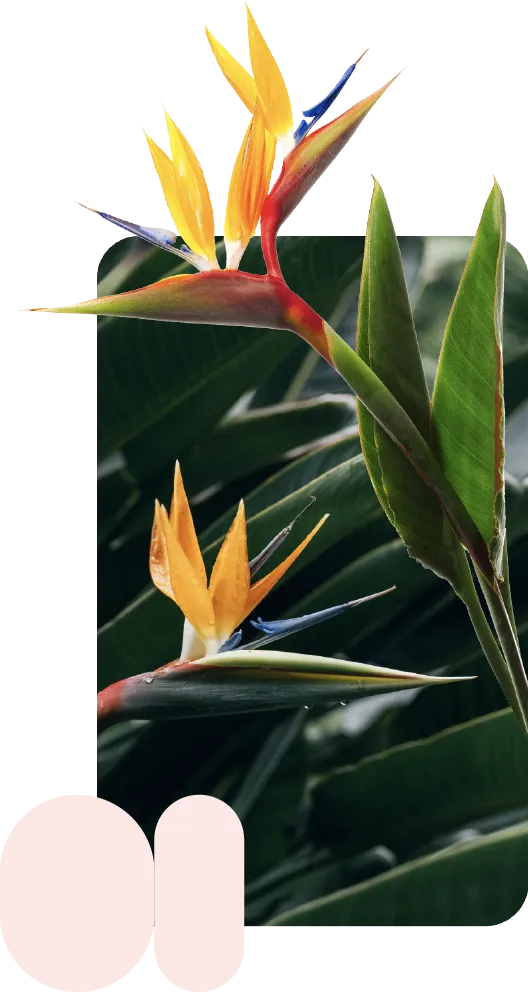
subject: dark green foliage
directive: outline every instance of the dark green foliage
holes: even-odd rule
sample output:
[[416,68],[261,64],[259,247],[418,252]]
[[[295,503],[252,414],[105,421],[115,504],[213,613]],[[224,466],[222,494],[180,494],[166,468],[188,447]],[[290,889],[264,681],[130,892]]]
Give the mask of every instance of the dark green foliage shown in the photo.
[[[259,609],[265,619],[299,615],[396,584],[396,592],[280,643],[288,650],[325,654],[422,673],[478,676],[475,681],[379,696],[346,704],[322,702],[310,708],[160,722],[132,721],[106,730],[99,739],[99,795],[127,809],[151,839],[158,817],[169,804],[188,793],[205,792],[231,803],[243,819],[246,839],[247,923],[294,925],[493,925],[516,913],[528,891],[528,748],[480,651],[465,610],[444,581],[409,558],[372,489],[359,444],[353,401],[338,376],[291,334],[238,328],[191,327],[106,318],[100,322],[99,607],[100,611],[99,686],[158,666],[178,655],[183,621],[175,605],[150,587],[148,551],[154,497],[169,502],[175,458],[180,459],[208,567],[242,497],[246,503],[250,552],[256,551],[315,494],[318,500],[298,524],[288,552],[324,512],[332,515],[308,549]],[[528,272],[519,254],[508,245],[506,256],[504,346],[507,459],[507,504],[511,586],[522,648],[528,648],[527,560],[528,450],[526,435],[528,328]],[[281,238],[278,247],[286,278],[350,343],[354,343],[363,238]],[[399,239],[428,386],[433,383],[442,334],[472,239]],[[174,270],[170,255],[126,239],[114,247],[101,262],[102,293],[142,286]],[[248,270],[263,271],[256,238],[248,252]]]

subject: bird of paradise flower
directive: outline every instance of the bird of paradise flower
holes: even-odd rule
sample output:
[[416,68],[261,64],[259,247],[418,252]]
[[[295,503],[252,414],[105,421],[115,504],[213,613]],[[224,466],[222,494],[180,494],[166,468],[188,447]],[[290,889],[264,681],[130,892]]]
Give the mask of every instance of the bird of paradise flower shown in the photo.
[[[267,621],[259,617],[249,623],[261,635],[243,645],[241,625],[282,578],[317,534],[328,518],[326,513],[287,557],[258,580],[253,580],[284,542],[307,507],[275,535],[253,559],[249,560],[245,508],[242,500],[220,548],[208,579],[180,469],[177,462],[170,512],[156,500],[150,550],[150,570],[153,583],[159,591],[175,602],[185,617],[181,647],[177,658],[157,670],[126,678],[103,689],[98,696],[98,718],[101,729],[116,720],[139,716],[160,717],[186,715],[185,689],[190,685],[195,708],[198,696],[212,694],[215,703],[215,676],[242,670],[254,677],[264,676],[264,682],[252,684],[275,708],[295,706],[297,693],[303,699],[314,690],[319,702],[366,690],[372,692],[457,681],[452,678],[419,675],[351,661],[267,649],[268,645],[393,591],[394,586],[355,600],[299,617]],[[255,708],[255,698],[234,692],[230,712]],[[207,677],[205,685],[196,682]],[[177,707],[183,703],[183,714]]]
[[[304,336],[331,364],[332,329],[299,297],[290,290],[283,279],[276,248],[276,236],[280,226],[341,149],[393,80],[314,133],[312,129],[334,102],[363,56],[351,64],[326,97],[304,112],[300,123],[294,131],[291,103],[284,79],[249,9],[247,13],[250,56],[253,76],[242,67],[206,28],[207,38],[222,72],[252,114],[234,166],[229,187],[224,228],[227,268],[220,270],[216,253],[213,210],[203,170],[190,144],[166,111],[165,115],[171,152],[170,158],[150,136],[146,137],[169,211],[184,244],[173,231],[142,226],[98,210],[93,212],[153,245],[178,255],[199,271],[193,274],[178,274],[139,290],[93,300],[70,307],[44,308],[52,312],[72,312],[149,318],[154,320],[213,323],[286,329]],[[256,276],[238,270],[243,254],[260,221],[267,276]],[[269,193],[274,160],[278,141],[285,153],[281,174]]]
[[[198,271],[171,276],[144,288],[67,307],[45,308],[48,312],[81,313],[184,322],[252,326],[294,331],[320,353],[355,389],[365,405],[422,472],[431,470],[430,450],[410,419],[380,380],[321,317],[285,284],[275,243],[280,226],[338,154],[393,80],[324,126],[312,131],[346,84],[363,55],[351,64],[327,96],[304,112],[295,131],[290,99],[280,71],[248,8],[248,37],[253,76],[249,74],[207,30],[207,37],[222,72],[252,114],[231,176],[224,228],[227,268],[219,269],[214,232],[214,215],[206,182],[195,152],[166,112],[171,157],[146,135],[165,199],[183,245],[175,232],[142,226],[100,211],[93,212],[153,245],[181,257]],[[157,588],[176,602],[185,616],[183,640],[178,658],[160,669],[116,682],[98,694],[98,715],[102,725],[122,718],[183,715],[177,706],[186,706],[186,689],[190,687],[195,711],[198,685],[208,706],[208,688],[216,705],[214,671],[243,669],[256,678],[269,706],[291,707],[314,691],[317,702],[333,700],[359,690],[378,691],[459,680],[421,675],[344,660],[265,650],[268,643],[338,615],[353,606],[385,594],[387,590],[299,618],[272,621],[250,620],[261,636],[243,647],[240,625],[281,578],[324,524],[326,515],[283,562],[254,584],[252,579],[291,532],[293,520],[252,561],[248,560],[245,514],[242,502],[217,557],[208,582],[180,471],[177,466],[170,514],[156,502],[150,557],[151,575]],[[259,276],[239,271],[240,260],[259,223],[267,275]],[[242,679],[228,712],[255,708],[253,696],[250,703]],[[280,175],[269,193],[277,142],[283,147],[284,159]]]

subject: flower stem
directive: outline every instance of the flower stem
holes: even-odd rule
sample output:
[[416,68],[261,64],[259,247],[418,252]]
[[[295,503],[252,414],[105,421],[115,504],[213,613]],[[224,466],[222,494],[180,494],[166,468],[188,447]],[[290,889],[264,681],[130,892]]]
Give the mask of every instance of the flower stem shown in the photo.
[[487,603],[509,671],[511,681],[514,687],[517,701],[523,718],[522,722],[523,728],[528,734],[528,681],[521,656],[517,639],[509,617],[508,610],[503,600],[497,581],[490,585],[477,569],[477,575]]
[[506,607],[513,631],[518,642],[518,637],[512,603],[509,576],[509,567],[507,543],[505,539],[502,558],[502,567],[503,579],[501,589],[502,598]]
[[490,628],[477,593],[470,570],[468,565],[466,579],[461,596],[467,608],[474,629],[483,651],[502,690],[508,702],[515,714],[524,732],[528,735],[528,712],[522,703],[513,681],[511,672]]

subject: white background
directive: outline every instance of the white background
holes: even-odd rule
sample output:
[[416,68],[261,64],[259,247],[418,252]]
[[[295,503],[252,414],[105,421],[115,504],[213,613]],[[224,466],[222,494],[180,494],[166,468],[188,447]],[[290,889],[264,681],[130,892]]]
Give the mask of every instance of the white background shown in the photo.
[[[218,72],[203,33],[204,21],[228,49],[249,67],[242,1],[93,0],[89,3],[21,2],[8,4],[3,16],[2,215],[3,276],[1,389],[2,461],[2,621],[0,632],[2,678],[0,846],[20,817],[43,800],[69,793],[95,793],[95,433],[96,415],[95,318],[30,314],[24,308],[74,302],[94,296],[97,261],[120,233],[73,203],[77,200],[142,224],[172,227],[141,128],[166,147],[161,99],[197,152],[209,183],[220,234],[230,172],[247,122],[247,113]],[[285,226],[284,233],[364,234],[373,174],[382,182],[398,234],[473,234],[495,174],[505,193],[509,240],[528,257],[528,206],[524,189],[526,100],[525,33],[520,2],[372,0],[367,4],[322,0],[317,4],[278,0],[253,0],[252,11],[286,78],[297,124],[301,110],[323,96],[365,47],[371,48],[336,103],[334,116],[406,67],[341,155]],[[362,981],[372,989],[404,984],[408,990],[508,986],[519,971],[528,918],[527,905],[515,919],[496,928],[270,929],[248,929],[245,959],[232,990],[347,989]],[[117,985],[124,990],[171,987],[156,968],[151,949],[134,972]],[[9,990],[38,988],[12,961],[1,944],[0,971]]]

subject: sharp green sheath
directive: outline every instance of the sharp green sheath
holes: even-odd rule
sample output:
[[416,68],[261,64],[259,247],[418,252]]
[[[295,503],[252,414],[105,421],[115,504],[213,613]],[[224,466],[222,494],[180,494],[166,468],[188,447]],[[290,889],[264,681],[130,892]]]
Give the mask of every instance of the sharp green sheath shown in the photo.
[[215,716],[343,702],[357,697],[415,687],[426,687],[465,680],[458,678],[430,676],[319,656],[262,650],[258,651],[232,651],[204,658],[199,662],[169,665],[161,669],[128,678],[109,686],[98,694],[98,729],[102,730],[113,723],[130,719],[170,719],[193,718],[209,715]]
[[[385,384],[409,416],[426,442],[430,440],[430,403],[408,295],[400,250],[383,191],[375,179],[366,237],[358,312],[357,353]],[[388,517],[407,547],[410,555],[448,581],[460,595],[464,584],[466,567],[465,555],[442,509],[441,502],[403,453],[362,403],[358,400],[358,418],[363,452],[373,486]]]

